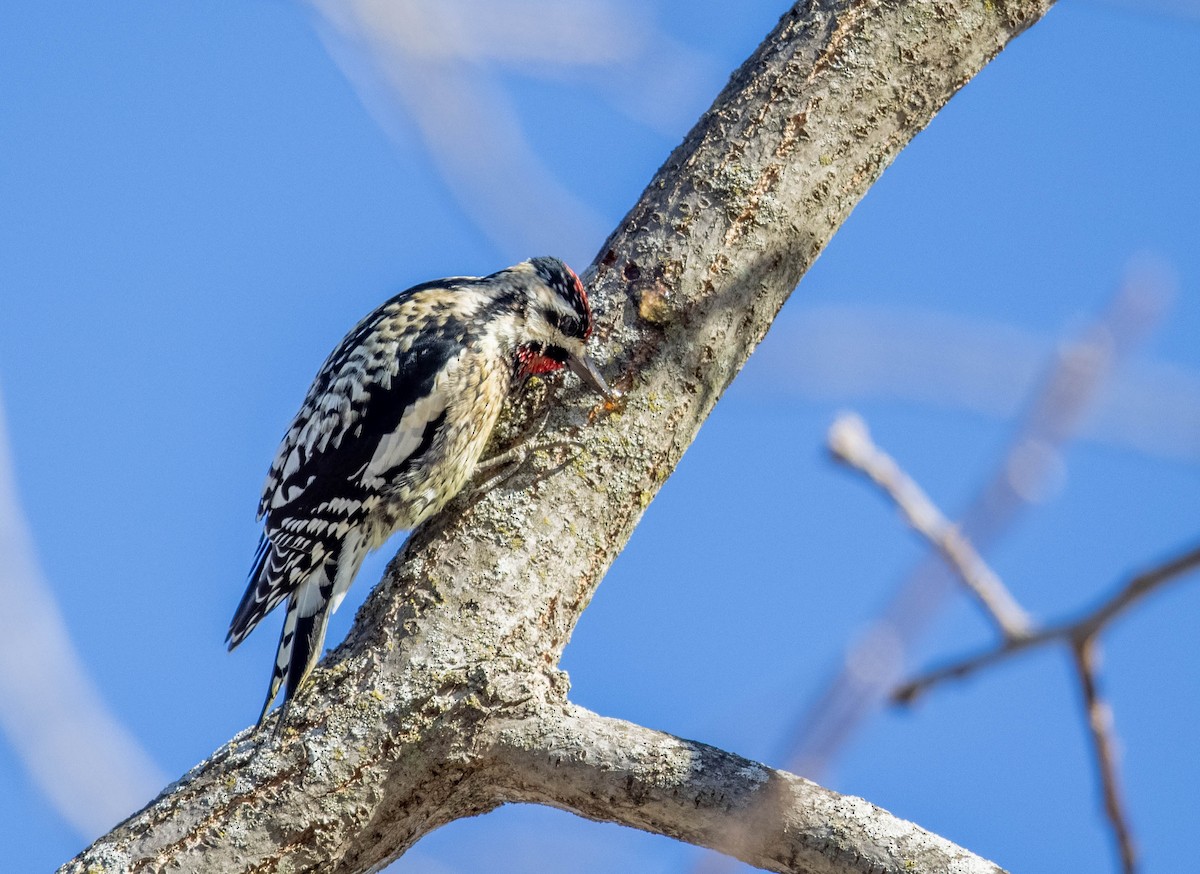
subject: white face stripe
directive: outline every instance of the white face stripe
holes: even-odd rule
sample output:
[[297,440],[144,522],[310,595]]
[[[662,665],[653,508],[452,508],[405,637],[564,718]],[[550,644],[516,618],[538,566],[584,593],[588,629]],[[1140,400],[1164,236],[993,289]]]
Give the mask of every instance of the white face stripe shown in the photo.
[[566,318],[578,319],[579,315],[573,307],[556,293],[539,295],[543,302],[549,302],[550,308]]
[[571,304],[551,288],[543,284],[538,284],[533,290],[530,309],[539,317],[544,318],[543,314],[546,310],[553,312],[564,318],[571,319],[579,319],[580,315]]

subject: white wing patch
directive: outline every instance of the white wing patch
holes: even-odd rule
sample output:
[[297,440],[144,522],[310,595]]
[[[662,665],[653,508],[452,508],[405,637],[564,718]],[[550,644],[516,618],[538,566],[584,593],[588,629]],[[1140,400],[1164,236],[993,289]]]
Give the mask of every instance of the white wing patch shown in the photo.
[[448,405],[448,398],[441,385],[435,385],[433,392],[419,400],[406,410],[396,428],[382,438],[362,476],[365,485],[382,479],[387,472],[402,464],[421,444],[427,425],[442,415]]
[[[276,659],[276,672],[281,676],[286,673],[291,655],[292,647],[290,644],[286,646],[281,645],[277,650]],[[297,621],[297,612],[293,609],[289,609],[286,616],[282,634],[283,639],[290,634],[294,634]]]
[[281,479],[287,479],[299,469],[300,461],[299,447],[294,447],[288,456],[283,468],[281,475]]
[[277,488],[272,496],[270,507],[274,509],[296,500],[303,492],[315,480],[311,475],[303,486],[297,485],[292,485],[287,488],[286,491],[282,488]]
[[321,396],[314,397],[316,384],[312,387],[301,413],[291,426],[272,465],[260,507],[260,517],[266,509],[276,509],[296,501],[314,481],[312,477],[302,484],[282,485],[299,470],[305,460],[339,447],[347,434],[360,435],[362,428],[360,410],[355,407],[369,397],[367,385],[373,380],[387,387],[398,365],[393,351],[386,345],[372,352],[360,351],[350,356]]
[[323,563],[316,573],[312,574],[299,588],[294,596],[296,607],[295,613],[302,618],[307,618],[315,615],[322,610],[327,602],[321,590],[329,584]]
[[[310,460],[327,452],[336,452],[344,441],[361,437],[366,406],[374,386],[388,392],[400,373],[400,359],[412,351],[416,328],[437,329],[430,313],[439,303],[453,304],[460,315],[469,320],[488,301],[485,295],[446,292],[427,291],[403,301],[390,303],[358,325],[324,364],[273,461],[259,506],[259,517],[298,501],[314,481],[289,482]],[[378,443],[370,460],[352,478],[371,489],[386,485],[386,473],[403,464],[421,444],[427,424],[444,414],[450,402],[445,390],[451,374],[461,367],[461,355],[445,363],[430,394],[406,410],[398,426]],[[351,340],[360,345],[346,351],[345,347]],[[445,280],[450,290],[459,278]]]
[[334,578],[329,610],[330,614],[336,612],[346,594],[362,563],[367,551],[366,545],[361,529],[355,529],[347,533],[343,542]]

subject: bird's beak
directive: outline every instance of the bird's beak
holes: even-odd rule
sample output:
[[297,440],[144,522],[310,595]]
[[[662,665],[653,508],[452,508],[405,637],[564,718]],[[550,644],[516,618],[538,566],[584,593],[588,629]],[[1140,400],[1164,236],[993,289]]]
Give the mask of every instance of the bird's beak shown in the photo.
[[607,399],[612,400],[618,396],[617,392],[610,388],[597,369],[594,363],[585,355],[573,355],[568,356],[568,363],[573,372],[589,387]]

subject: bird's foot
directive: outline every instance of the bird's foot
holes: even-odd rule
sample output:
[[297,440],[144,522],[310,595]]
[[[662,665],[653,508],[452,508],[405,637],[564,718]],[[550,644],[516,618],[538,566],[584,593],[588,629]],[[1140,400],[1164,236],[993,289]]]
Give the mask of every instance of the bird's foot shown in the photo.
[[484,474],[486,478],[473,489],[474,495],[481,495],[502,484],[513,476],[537,453],[580,447],[581,441],[573,438],[559,437],[540,437],[532,440],[522,442],[478,464],[475,475]]

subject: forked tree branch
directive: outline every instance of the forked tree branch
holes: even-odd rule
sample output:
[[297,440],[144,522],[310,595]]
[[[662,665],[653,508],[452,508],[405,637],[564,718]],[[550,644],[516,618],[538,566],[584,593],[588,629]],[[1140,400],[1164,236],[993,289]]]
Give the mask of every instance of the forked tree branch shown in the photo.
[[907,682],[895,690],[892,698],[899,703],[909,705],[936,685],[948,680],[967,677],[983,668],[1035,647],[1060,642],[1069,650],[1081,694],[1085,720],[1091,740],[1106,813],[1124,873],[1131,874],[1137,869],[1137,853],[1129,818],[1120,788],[1116,735],[1110,706],[1100,694],[1099,662],[1099,635],[1115,620],[1134,604],[1158,589],[1200,568],[1200,546],[1192,548],[1134,577],[1095,609],[1075,619],[1042,628],[1034,627],[1024,636],[1006,638],[995,648],[933,670]]
[[962,677],[1030,648],[1058,642],[1069,648],[1080,687],[1086,724],[1091,738],[1106,811],[1124,873],[1133,874],[1137,865],[1137,855],[1126,807],[1120,789],[1112,711],[1099,692],[1099,635],[1110,623],[1151,592],[1200,567],[1200,548],[1192,548],[1138,575],[1093,610],[1072,621],[1043,628],[1035,626],[1004,585],[965,537],[947,520],[914,480],[885,452],[873,443],[863,420],[848,413],[839,417],[829,431],[828,444],[832,457],[873,481],[901,511],[909,525],[939,552],[996,626],[1002,638],[997,647],[920,676],[894,690],[893,700],[909,705],[932,687],[947,680]]
[[[262,746],[244,732],[63,869],[374,872],[440,824],[525,797],[699,842],[781,871],[877,871],[990,870],[989,864],[856,799],[840,798],[797,779],[707,748],[632,727],[630,747],[602,746],[600,735],[620,724],[572,711],[556,664],[582,610],[655,494],[806,269],[885,167],[947,100],[1014,37],[1043,16],[1051,0],[812,0],[790,10],[663,166],[587,272],[599,324],[597,350],[609,377],[627,392],[622,410],[589,409],[582,394],[564,390],[549,420],[550,431],[581,437],[585,450],[548,468],[529,472],[472,504],[461,501],[415,532],[361,611],[352,632],[300,696],[280,744]],[[820,821],[828,812],[857,822],[861,843],[822,854],[814,840],[789,834],[792,821]],[[550,778],[543,763],[555,753],[553,712],[575,713],[570,771],[601,799],[586,802],[575,783]],[[729,781],[728,793],[689,818],[669,797],[715,777]],[[700,769],[678,783],[635,768],[639,755],[648,763],[687,759]],[[771,807],[754,804],[766,776]],[[629,768],[628,780],[614,782],[615,767]]]
[[[1134,576],[1093,609],[1075,618],[1032,629],[1022,637],[1003,640],[996,646],[972,656],[950,662],[907,681],[895,690],[893,697],[899,703],[910,704],[933,687],[948,680],[965,678],[979,670],[1033,648],[1062,643],[1076,653],[1086,650],[1105,628],[1132,606],[1156,590],[1200,568],[1200,546],[1192,546],[1168,560]],[[1094,663],[1094,657],[1082,658],[1076,655],[1079,664]]]
[[[1134,272],[1122,284],[1104,312],[1071,341],[1060,344],[1036,391],[1027,398],[1025,414],[992,472],[970,500],[956,524],[976,554],[987,552],[1054,481],[1058,458],[1113,371],[1161,317],[1165,298],[1161,285],[1148,276]],[[901,678],[905,663],[917,640],[928,631],[935,614],[955,585],[954,573],[945,569],[945,557],[955,560],[952,552],[919,560],[890,597],[887,606],[845,654],[842,663],[797,724],[787,761],[794,770],[819,777],[867,716],[883,704]]]

